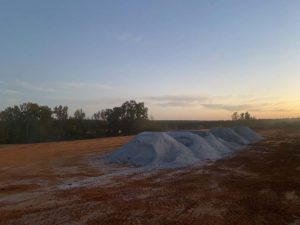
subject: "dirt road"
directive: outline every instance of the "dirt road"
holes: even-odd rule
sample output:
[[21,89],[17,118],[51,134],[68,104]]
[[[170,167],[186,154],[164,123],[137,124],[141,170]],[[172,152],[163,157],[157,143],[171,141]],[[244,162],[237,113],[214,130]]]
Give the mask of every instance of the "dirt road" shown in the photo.
[[260,132],[268,139],[253,145],[230,158],[188,168],[174,169],[155,171],[145,171],[133,167],[112,165],[104,162],[103,156],[129,140],[133,137],[113,138],[39,144],[0,146],[0,224],[7,225],[13,224],[17,225],[28,224],[32,225],[81,224],[154,224],[200,224],[223,225],[239,224],[243,225],[282,224],[296,225],[300,224],[300,132],[284,130],[266,130]]

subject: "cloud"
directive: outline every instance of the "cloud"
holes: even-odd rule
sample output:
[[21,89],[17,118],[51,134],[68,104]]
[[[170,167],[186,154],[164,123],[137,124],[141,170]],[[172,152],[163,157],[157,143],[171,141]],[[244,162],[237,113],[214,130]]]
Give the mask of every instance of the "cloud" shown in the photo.
[[30,91],[41,92],[50,92],[54,93],[59,91],[58,89],[41,86],[35,85],[26,81],[22,80],[16,80],[16,85],[20,87]]
[[195,106],[199,105],[198,106],[202,103],[208,102],[210,99],[210,97],[204,96],[188,96],[170,95],[166,95],[162,96],[158,96],[146,97],[145,100],[149,101],[149,102],[160,106],[177,107]]
[[277,106],[282,104],[284,103],[272,102],[262,102],[264,103],[250,104],[203,104],[201,105],[205,108],[219,110],[224,110],[232,112],[235,111],[246,111],[265,112],[286,112],[291,110],[277,107]]
[[204,108],[213,109],[218,109],[230,111],[235,111],[246,110],[250,108],[252,108],[252,106],[245,104],[237,105],[239,104],[231,104],[233,105],[227,104],[201,104]]
[[78,93],[78,91],[83,91],[87,92],[100,91],[106,90],[107,91],[114,90],[117,88],[108,85],[97,83],[74,82],[70,82],[56,83],[49,85],[48,86],[39,84],[39,85],[34,84],[23,80],[16,80],[16,82],[12,85],[30,92],[39,92],[53,94],[74,94],[74,92]]
[[7,89],[0,91],[4,94],[18,95],[22,95],[23,93],[22,92],[11,89]]
[[279,108],[274,108],[270,111],[277,112],[289,112],[290,110],[289,109]]
[[157,105],[163,107],[201,107],[205,109],[218,110],[223,110],[231,112],[236,111],[266,112],[286,112],[291,110],[282,107],[287,103],[280,101],[275,101],[276,98],[272,97],[253,98],[253,96],[237,96],[239,97],[229,96],[226,97],[222,96],[195,96],[173,95],[165,95],[161,96],[150,96],[143,98],[147,103]]
[[114,87],[100,83],[84,82],[66,82],[45,84],[33,83],[18,79],[5,84],[5,88],[0,88],[0,106],[7,106],[13,104],[19,104],[30,101],[39,103],[40,104],[46,104],[53,106],[60,104],[67,105],[72,109],[81,108],[81,107],[89,109],[92,113],[92,109],[113,107],[116,104],[121,104],[122,102],[118,99],[113,99],[113,93],[118,92],[114,90],[120,90],[120,87]]
[[115,88],[111,86],[97,83],[92,83],[76,82],[71,82],[67,83],[63,83],[61,86],[73,89],[83,89],[88,90],[92,89],[97,90],[114,90]]

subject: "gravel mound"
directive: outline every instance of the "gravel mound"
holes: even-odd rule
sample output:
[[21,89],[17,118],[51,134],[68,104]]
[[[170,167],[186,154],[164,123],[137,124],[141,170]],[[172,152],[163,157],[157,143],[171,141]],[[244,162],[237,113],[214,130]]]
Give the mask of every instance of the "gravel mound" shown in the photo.
[[222,154],[210,145],[205,139],[198,135],[194,134],[190,132],[168,132],[168,135],[172,136],[173,138],[190,149],[197,158],[201,160],[211,159],[220,159],[222,156]]
[[220,152],[221,155],[225,155],[229,154],[234,150],[227,146],[227,144],[226,141],[215,136],[209,131],[193,131],[195,134],[200,136],[206,140],[209,145],[217,151]]
[[250,142],[235,132],[233,129],[229,128],[214,128],[209,131],[213,134],[213,135],[224,140],[228,142],[234,143],[240,145],[246,145],[250,143]]
[[170,136],[166,133],[162,132],[144,132],[137,135],[133,140],[126,144],[121,148],[107,157],[108,161],[112,162],[121,163],[127,163],[142,166],[172,167],[184,166],[196,163],[198,160],[194,155],[192,151],[188,148]]
[[247,127],[238,127],[233,129],[229,128],[214,128],[210,130],[201,131],[164,132],[144,132],[139,134],[132,140],[119,149],[107,156],[106,161],[113,163],[125,163],[140,166],[148,166],[156,168],[171,168],[192,165],[204,160],[216,160],[231,154],[243,148],[248,144],[262,140],[262,137],[249,128]]
[[258,134],[248,127],[244,126],[240,126],[242,127],[237,127],[233,129],[236,133],[251,143],[252,143],[262,140],[263,138],[262,136]]

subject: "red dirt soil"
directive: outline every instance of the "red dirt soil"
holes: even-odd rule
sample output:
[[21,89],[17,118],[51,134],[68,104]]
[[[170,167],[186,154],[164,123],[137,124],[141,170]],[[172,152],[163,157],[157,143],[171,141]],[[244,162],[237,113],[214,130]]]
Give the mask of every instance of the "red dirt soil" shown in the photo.
[[107,153],[129,141],[132,137],[105,138],[91,140],[37,144],[0,146],[0,224],[7,225],[13,224],[17,225],[28,224],[32,225],[81,224],[95,225],[100,224],[177,224],[246,225],[279,224],[300,225],[300,132],[285,130],[261,130],[260,133],[265,136],[266,140],[252,145],[233,156],[213,163],[186,168],[151,171],[141,171],[135,168],[104,163],[102,157]]

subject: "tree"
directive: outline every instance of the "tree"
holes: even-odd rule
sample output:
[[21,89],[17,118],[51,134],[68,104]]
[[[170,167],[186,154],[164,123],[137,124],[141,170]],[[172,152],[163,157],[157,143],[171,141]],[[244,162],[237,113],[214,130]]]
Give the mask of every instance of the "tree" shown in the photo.
[[251,118],[251,116],[249,112],[245,112],[244,117],[245,120],[250,120]]
[[68,117],[68,107],[66,106],[58,105],[60,106],[56,106],[53,111],[54,114],[56,119],[59,120],[66,120]]
[[148,119],[148,110],[143,103],[138,103],[134,101],[127,101],[120,106],[96,112],[93,116],[94,119],[99,121],[85,119],[86,115],[81,108],[74,112],[74,117],[68,118],[68,107],[59,105],[52,109],[47,106],[42,106],[36,103],[29,102],[14,106],[8,107],[0,112],[0,143],[28,143],[48,141],[72,139],[78,139],[103,136],[108,134],[112,135],[125,134],[133,134],[145,129],[145,125],[149,125],[147,121]]
[[74,113],[74,119],[81,120],[85,119],[86,115],[83,111],[82,109],[77,109]]
[[236,120],[234,121],[239,120],[239,116],[238,112],[234,112],[231,116],[232,120]]
[[52,113],[51,109],[47,106],[41,106],[35,103],[29,102],[16,106],[7,108],[0,113],[0,119],[2,123],[3,128],[2,132],[4,136],[3,140],[7,143],[26,142],[38,141],[42,139],[47,136],[51,127]]
[[47,120],[51,120],[52,111],[51,108],[50,108],[47,106],[40,106],[39,109],[39,116],[38,120],[43,120],[43,121]]
[[240,116],[240,120],[244,120],[245,118],[245,113],[241,113]]
[[47,106],[39,106],[38,104],[29,102],[28,103],[24,103],[20,105],[21,115],[22,113],[22,119],[25,123],[26,128],[26,138],[27,142],[31,142],[32,140],[37,139],[42,136],[47,134],[48,127],[49,125],[49,121],[53,118],[51,117],[52,113],[52,110]]
[[110,131],[113,134],[132,134],[136,132],[141,129],[142,126],[145,121],[148,120],[148,110],[144,105],[144,103],[137,103],[136,101],[130,100],[132,101],[127,101],[124,103],[119,107],[115,107],[112,109],[107,109],[101,112],[101,117],[106,121],[107,121]]
[[25,130],[24,128],[25,126],[23,121],[22,120],[22,114],[18,105],[13,107],[8,107],[4,110],[0,112],[0,119],[1,137],[0,139],[2,143],[10,143],[25,142],[26,138]]
[[17,106],[13,106],[15,107],[9,107],[2,111],[1,110],[0,117],[0,121],[15,121],[21,119],[21,114],[22,116],[20,108]]
[[257,119],[248,112],[243,112],[239,114],[238,112],[234,112],[231,116],[232,120],[253,120]]
[[101,116],[102,111],[97,111],[99,112],[94,113],[92,117],[92,119],[97,120],[101,120],[102,118],[102,114]]
[[110,111],[112,109],[107,109],[105,110],[101,110],[101,111],[100,115],[102,120],[107,121],[107,116],[111,113],[107,111]]

